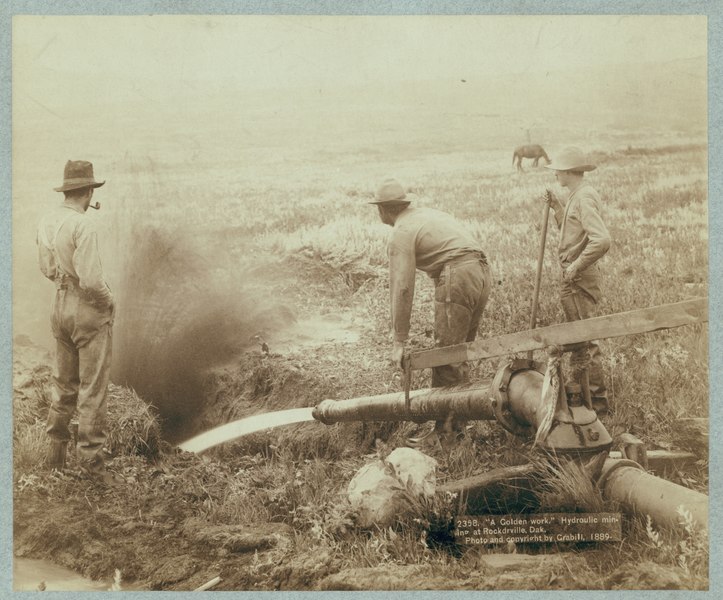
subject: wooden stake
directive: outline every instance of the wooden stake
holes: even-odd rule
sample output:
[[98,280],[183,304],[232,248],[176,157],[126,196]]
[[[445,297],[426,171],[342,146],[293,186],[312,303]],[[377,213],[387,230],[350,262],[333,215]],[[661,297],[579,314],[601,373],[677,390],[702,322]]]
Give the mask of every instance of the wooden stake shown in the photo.
[[[538,256],[537,269],[533,295],[530,322],[530,331],[536,328],[537,313],[542,272],[548,225],[550,208],[549,204],[546,202],[544,206],[543,223],[540,245]],[[529,350],[527,354],[528,361],[533,359],[533,350]],[[548,189],[545,197],[549,198],[550,193]]]
[[220,576],[217,576],[201,586],[193,590],[194,591],[204,591],[211,588],[218,584],[221,580]]

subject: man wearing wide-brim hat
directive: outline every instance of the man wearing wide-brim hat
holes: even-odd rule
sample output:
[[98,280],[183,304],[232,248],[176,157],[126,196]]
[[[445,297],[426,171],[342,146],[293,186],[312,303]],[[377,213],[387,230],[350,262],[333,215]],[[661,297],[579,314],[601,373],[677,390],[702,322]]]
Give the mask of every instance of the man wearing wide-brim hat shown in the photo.
[[[412,198],[396,179],[386,179],[379,187],[372,204],[376,205],[382,222],[393,227],[388,242],[392,328],[393,336],[392,362],[400,369],[409,332],[417,268],[433,278],[435,286],[434,335],[436,346],[446,346],[474,340],[477,334],[481,316],[487,302],[491,285],[491,277],[487,259],[479,244],[452,215],[436,209],[412,206]],[[465,363],[435,367],[432,376],[432,387],[455,385],[465,382],[469,379],[469,366]],[[438,422],[434,430],[430,432],[428,442],[445,429],[460,430],[462,424],[457,422]]]
[[[554,170],[557,182],[569,192],[564,208],[554,195],[550,194],[550,205],[553,209],[560,232],[558,255],[562,270],[561,301],[566,320],[572,321],[590,318],[594,315],[596,304],[601,301],[600,278],[597,261],[610,249],[611,238],[601,216],[602,206],[600,195],[584,178],[584,173],[597,169],[586,157],[582,150],[576,147],[568,147],[561,151],[546,168]],[[590,342],[587,348],[575,351],[571,355],[570,362],[573,378],[579,378],[584,367],[589,367],[589,384],[594,407],[601,415],[609,409],[606,387],[604,381],[600,349],[597,342]]]
[[51,320],[52,331],[56,341],[56,364],[52,402],[49,411],[47,430],[50,441],[47,459],[47,466],[61,471],[65,465],[66,447],[71,438],[69,424],[77,407],[79,418],[76,454],[82,471],[96,481],[107,484],[116,483],[116,478],[105,469],[103,450],[106,438],[105,428],[107,393],[111,362],[111,332],[115,310],[113,295],[104,279],[98,249],[97,235],[93,223],[85,214],[89,207],[98,209],[100,204],[90,204],[94,191],[106,182],[95,181],[92,163],[85,161],[68,161],[65,167],[63,185],[53,189],[64,194],[64,202],[45,214],[39,224],[37,238],[40,268],[43,274],[55,284],[56,291]]

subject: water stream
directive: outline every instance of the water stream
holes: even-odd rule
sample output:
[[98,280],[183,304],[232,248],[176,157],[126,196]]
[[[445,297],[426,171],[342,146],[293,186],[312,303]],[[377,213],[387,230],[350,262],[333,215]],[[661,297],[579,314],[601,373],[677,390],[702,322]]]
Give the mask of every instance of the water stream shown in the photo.
[[244,418],[212,429],[187,440],[178,445],[180,449],[190,452],[198,453],[220,444],[231,441],[243,436],[260,431],[285,425],[313,420],[312,413],[313,407],[284,410],[256,415]]
[[[15,557],[13,563],[13,590],[18,591],[37,591],[42,589],[49,591],[106,591],[110,589],[113,581],[92,581],[68,569],[46,560]],[[313,420],[312,413],[313,407],[292,409],[261,414],[248,417],[220,426],[193,437],[178,446],[183,450],[198,453],[220,444],[234,440],[245,435],[285,425]],[[137,590],[142,588],[121,581],[121,589],[126,590]]]

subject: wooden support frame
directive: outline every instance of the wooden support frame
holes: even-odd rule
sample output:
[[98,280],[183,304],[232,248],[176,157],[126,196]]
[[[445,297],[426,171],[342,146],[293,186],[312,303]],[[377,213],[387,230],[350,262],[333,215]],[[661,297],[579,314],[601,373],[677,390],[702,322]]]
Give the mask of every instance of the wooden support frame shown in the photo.
[[554,325],[446,347],[415,352],[410,355],[411,369],[415,370],[536,350],[551,346],[564,346],[584,342],[633,334],[645,333],[708,321],[708,298],[696,298],[675,303]]

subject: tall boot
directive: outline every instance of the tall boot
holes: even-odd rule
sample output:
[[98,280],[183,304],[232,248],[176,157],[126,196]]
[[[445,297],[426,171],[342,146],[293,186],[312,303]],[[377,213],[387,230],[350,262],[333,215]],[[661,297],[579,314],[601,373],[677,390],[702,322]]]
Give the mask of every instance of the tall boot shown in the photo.
[[50,470],[55,470],[62,471],[65,466],[67,446],[67,441],[59,441],[51,440],[48,449],[46,460],[46,464]]
[[114,487],[123,483],[123,479],[106,469],[103,459],[95,459],[90,461],[86,460],[80,462],[80,468],[85,478],[97,484],[104,486]]

